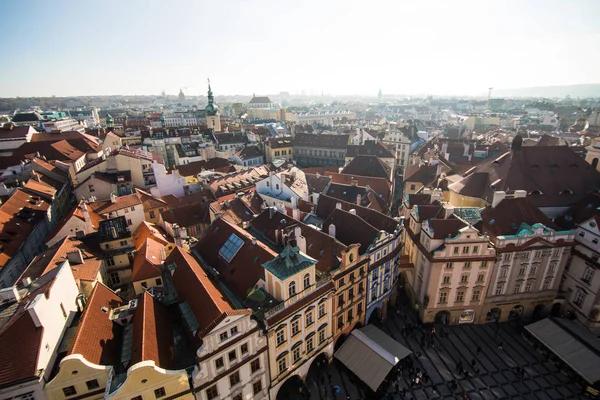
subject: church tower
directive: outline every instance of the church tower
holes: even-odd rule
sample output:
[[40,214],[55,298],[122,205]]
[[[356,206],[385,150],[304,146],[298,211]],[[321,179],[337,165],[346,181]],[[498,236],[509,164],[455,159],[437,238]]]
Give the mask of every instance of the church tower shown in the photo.
[[221,124],[219,112],[218,107],[214,102],[213,92],[212,92],[210,84],[210,80],[208,80],[208,104],[205,109],[206,113],[206,117],[207,127],[215,132],[221,132]]

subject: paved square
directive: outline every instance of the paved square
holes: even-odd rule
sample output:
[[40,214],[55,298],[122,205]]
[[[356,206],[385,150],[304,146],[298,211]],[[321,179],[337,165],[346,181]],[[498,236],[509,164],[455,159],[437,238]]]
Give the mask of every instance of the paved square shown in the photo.
[[[460,399],[464,393],[470,399],[583,399],[582,388],[574,384],[551,363],[535,350],[522,337],[516,327],[509,323],[495,323],[480,325],[455,325],[442,328],[447,337],[441,337],[438,326],[433,347],[423,345],[421,338],[424,334],[418,329],[414,329],[413,333],[402,332],[405,325],[418,323],[414,315],[402,316],[390,313],[388,320],[379,328],[399,342],[413,351],[414,369],[427,374],[430,378],[427,383],[422,383],[411,388],[411,380],[406,369],[398,380],[400,391],[406,389],[404,397],[391,386],[388,393],[379,397],[386,397],[390,399]],[[328,384],[327,390],[318,387],[316,379],[310,376],[307,383],[310,391],[310,398],[323,400],[328,399],[366,399],[370,392],[363,383],[349,376],[349,372],[335,359],[327,368],[332,377],[332,386],[340,386],[341,392],[333,396]],[[456,366],[460,359],[469,376],[457,373]],[[522,367],[526,374],[521,379],[517,374],[517,367]],[[451,389],[449,384],[454,379],[458,385],[456,389]],[[501,341],[503,350],[497,349]],[[479,345],[481,353],[476,352]]]

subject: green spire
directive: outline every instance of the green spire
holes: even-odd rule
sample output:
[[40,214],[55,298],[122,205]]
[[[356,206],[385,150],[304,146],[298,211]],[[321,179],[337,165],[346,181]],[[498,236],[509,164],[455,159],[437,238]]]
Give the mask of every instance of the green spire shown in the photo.
[[217,114],[218,110],[218,106],[215,105],[214,102],[213,92],[212,92],[210,84],[210,80],[208,78],[208,104],[205,109],[206,111],[207,116],[213,116]]

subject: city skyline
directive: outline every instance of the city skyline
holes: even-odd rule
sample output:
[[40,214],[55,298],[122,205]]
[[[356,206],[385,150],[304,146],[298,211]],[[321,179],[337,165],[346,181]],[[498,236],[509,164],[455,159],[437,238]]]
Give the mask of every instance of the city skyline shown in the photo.
[[[206,95],[206,78],[210,77],[216,95],[245,95],[283,92],[374,96],[381,87],[385,94],[484,95],[489,87],[504,89],[541,86],[597,83],[595,72],[600,66],[600,57],[590,51],[600,40],[600,29],[594,23],[600,4],[590,1],[563,2],[511,1],[501,4],[464,1],[451,3],[419,2],[306,2],[275,7],[267,0],[252,2],[233,1],[226,4],[203,2],[181,2],[167,5],[157,2],[100,3],[92,2],[71,4],[60,2],[50,9],[41,2],[4,2],[0,8],[8,18],[4,26],[11,38],[4,43],[9,59],[0,70],[0,97],[107,95],[128,95],[177,94],[181,88],[188,96]],[[26,24],[16,15],[27,15],[30,20],[45,19],[49,24]]]

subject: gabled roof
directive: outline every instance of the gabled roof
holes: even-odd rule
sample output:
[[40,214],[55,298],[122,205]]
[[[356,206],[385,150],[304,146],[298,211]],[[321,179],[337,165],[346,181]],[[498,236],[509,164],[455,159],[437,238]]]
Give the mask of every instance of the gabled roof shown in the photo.
[[103,265],[102,254],[95,249],[88,246],[81,241],[72,237],[67,236],[63,239],[35,257],[23,272],[16,284],[21,285],[23,278],[30,278],[34,281],[54,269],[59,267],[62,263],[68,259],[68,253],[73,252],[80,251],[83,258],[83,264],[78,264],[74,262],[70,262],[71,270],[76,281],[95,281]]
[[226,173],[235,171],[235,167],[227,160],[223,158],[212,158],[212,159],[193,162],[183,165],[178,166],[177,169],[181,176],[194,176],[198,174],[203,171],[212,170],[219,172]]
[[428,220],[429,227],[433,232],[432,239],[444,239],[454,237],[459,234],[459,230],[467,226],[465,222],[453,216],[447,219],[439,219],[433,218]]
[[133,339],[131,353],[131,361],[130,365],[134,365],[142,361],[154,361],[157,366],[166,369],[173,369],[175,364],[174,355],[174,350],[173,335],[170,316],[166,308],[157,301],[146,291],[140,297],[132,321],[134,325],[133,330]]
[[504,199],[494,208],[489,206],[484,209],[481,214],[482,221],[481,222],[482,230],[484,233],[494,237],[500,236],[513,235],[517,234],[521,229],[523,223],[532,226],[535,224],[541,224],[550,229],[558,229],[558,227],[542,212],[533,203],[529,197],[519,198]]
[[346,165],[342,171],[343,174],[355,175],[384,178],[391,182],[391,168],[378,157],[373,155],[358,155],[352,159],[348,165]]
[[320,218],[325,219],[336,209],[338,202],[343,210],[348,211],[355,209],[358,216],[359,216],[378,230],[383,230],[392,234],[398,229],[399,222],[393,218],[374,210],[351,203],[336,199],[327,195],[320,195],[317,206],[316,213]]
[[[294,219],[289,216],[274,210],[266,209],[252,221],[251,227],[251,231],[268,241],[275,247],[281,248],[292,240],[296,240],[296,228],[299,228],[306,242],[306,254],[317,261],[316,267],[319,271],[328,272],[337,269],[340,263],[341,253],[347,249],[346,245],[337,239],[323,232]],[[284,242],[284,235],[287,235],[288,241]]]
[[327,187],[332,180],[331,176],[327,176],[319,174],[305,173],[306,181],[309,189],[309,193],[322,193]]
[[[564,146],[543,146],[521,147],[505,153],[494,159],[488,159],[477,165],[473,172],[477,177],[469,175],[462,180],[448,186],[453,191],[468,194],[473,197],[478,197],[491,204],[494,191],[503,191],[526,190],[534,205],[541,207],[550,207],[571,206],[583,198],[592,191],[600,188],[600,173],[575,153],[571,148]],[[513,146],[517,140],[518,136],[513,141]],[[577,175],[577,179],[572,178]]]
[[133,235],[134,241],[134,247],[137,251],[147,241],[145,240],[149,238],[159,243],[164,246],[168,245],[169,242],[164,233],[154,224],[150,223],[146,221],[142,221],[137,228]]
[[301,272],[317,263],[317,260],[314,259],[301,252],[297,247],[292,247],[288,243],[277,257],[263,264],[264,268],[282,281],[296,274]]
[[69,354],[80,354],[89,362],[97,365],[112,366],[116,364],[118,360],[122,330],[122,326],[112,321],[109,317],[112,309],[122,306],[123,301],[117,294],[100,282],[98,282],[95,286],[89,299],[76,331]]
[[136,188],[136,192],[139,196],[142,203],[142,205],[145,210],[149,210],[162,207],[167,207],[167,203],[164,199],[154,197],[153,195],[139,188]]
[[359,155],[373,155],[378,157],[387,158],[394,158],[394,155],[385,147],[379,142],[373,141],[367,141],[361,145],[348,145],[346,157],[355,157]]
[[163,255],[164,245],[151,238],[147,238],[135,255],[132,268],[131,282],[135,282],[160,277],[162,273],[161,267],[163,262]]
[[48,160],[54,160],[68,162],[76,161],[83,157],[86,154],[73,146],[66,140],[51,142],[47,141],[37,142],[29,142],[25,143],[13,151],[13,154],[21,157],[33,159],[38,153],[43,156]]
[[182,227],[188,227],[203,223],[210,224],[209,203],[197,203],[195,204],[188,204],[175,208],[164,210],[161,214],[163,221],[173,224],[177,224]]
[[351,185],[344,185],[335,183],[331,183],[326,193],[329,196],[351,203],[357,204],[360,195],[360,205],[380,212],[387,211],[387,204],[385,200],[377,195],[374,191],[369,188]]
[[222,133],[215,133],[214,136],[216,140],[219,144],[230,144],[247,143],[248,139],[246,134],[242,132],[226,132]]
[[379,235],[380,231],[368,223],[360,217],[344,210],[340,209],[335,209],[323,223],[323,231],[328,232],[331,225],[335,225],[335,238],[343,243],[347,246],[354,244],[360,244],[359,253],[364,255],[368,248],[376,239]]
[[38,362],[39,353],[42,349],[43,327],[38,329],[28,309],[31,303],[30,301],[40,294],[49,294],[59,269],[55,269],[42,277],[30,287],[27,295],[19,302],[9,306],[0,313],[0,357],[2,361],[0,365],[0,387],[8,386],[17,382],[32,379],[39,379]]
[[272,102],[269,98],[269,97],[264,96],[260,97],[252,96],[254,97],[250,100],[249,104],[265,104],[272,103]]
[[[222,218],[216,219],[194,248],[205,262],[219,273],[220,280],[224,282],[231,291],[241,299],[245,298],[250,290],[264,274],[262,264],[274,258],[277,254],[259,240],[244,230],[230,223]],[[220,250],[233,233],[244,242],[237,252],[228,263],[220,254]]]
[[225,218],[229,222],[236,225],[251,221],[254,217],[255,212],[250,207],[250,206],[239,197],[232,198],[234,199],[224,201],[211,203],[210,207],[213,213],[221,215],[221,218]]
[[[190,253],[180,247],[176,247],[166,259],[165,264],[168,268],[173,269],[172,283],[176,290],[180,303],[187,303],[191,309],[198,323],[197,331],[201,334],[216,320],[224,313],[229,313],[234,310],[225,297],[210,279],[207,275],[202,267]],[[196,337],[196,341],[202,337]]]
[[[79,220],[85,223],[85,219],[81,207],[82,202],[78,205],[73,207],[70,211],[52,231],[47,235],[46,243],[56,236],[60,232],[62,228],[66,225],[74,218]],[[93,230],[97,231],[99,227],[100,222],[103,218],[87,206],[87,210],[89,215]],[[72,234],[76,234],[76,232],[71,232]]]
[[27,181],[24,187],[25,191],[38,195],[42,196],[49,200],[53,200],[56,194],[57,190],[51,186],[41,181],[32,178]]
[[404,182],[417,182],[422,184],[427,187],[437,180],[437,173],[438,165],[419,165],[418,163],[410,166],[406,170],[404,176]]
[[251,159],[253,158],[262,157],[263,153],[262,152],[258,146],[245,146],[243,149],[236,153],[239,158],[243,160]]
[[337,135],[317,134],[297,133],[294,138],[294,146],[315,147],[322,147],[336,149],[346,149],[349,141],[349,135]]
[[14,115],[11,119],[11,121],[15,123],[34,122],[43,120],[43,117],[37,112],[22,112]]
[[96,213],[101,215],[138,205],[141,205],[141,200],[137,193],[116,197],[114,203],[110,200],[104,200],[92,202],[88,204],[88,207],[92,209]]

